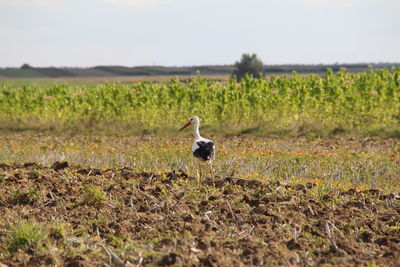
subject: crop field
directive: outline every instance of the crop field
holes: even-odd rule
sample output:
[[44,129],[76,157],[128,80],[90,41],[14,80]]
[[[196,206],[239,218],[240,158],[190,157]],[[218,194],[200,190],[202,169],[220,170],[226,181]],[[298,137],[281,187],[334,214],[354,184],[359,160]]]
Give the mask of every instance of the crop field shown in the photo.
[[[142,82],[128,83],[72,83],[0,81],[0,266],[208,266],[281,265],[394,266],[400,262],[400,79],[400,68],[356,74],[344,72],[305,76],[295,75],[220,82],[199,77],[183,81],[177,78],[165,83]],[[207,165],[204,180],[198,180],[198,164],[191,154],[192,130],[177,131],[193,114],[201,117],[200,134],[216,142],[215,183],[211,181]]]
[[210,132],[236,135],[250,133],[260,135],[303,135],[326,136],[338,134],[364,135],[377,135],[389,137],[398,137],[400,133],[400,68],[388,70],[380,70],[357,74],[347,72],[343,70],[335,74],[330,70],[323,76],[312,75],[306,76],[294,75],[289,77],[283,76],[272,76],[265,79],[245,79],[238,83],[234,80],[222,82],[195,77],[190,80],[181,81],[177,78],[163,84],[148,82],[126,83],[94,83],[90,84],[70,83],[38,83],[29,85],[4,81],[0,83],[0,128],[6,130],[35,130],[85,132],[89,129],[95,131],[130,134],[156,134],[174,132],[177,125],[195,114],[204,119],[202,126]]

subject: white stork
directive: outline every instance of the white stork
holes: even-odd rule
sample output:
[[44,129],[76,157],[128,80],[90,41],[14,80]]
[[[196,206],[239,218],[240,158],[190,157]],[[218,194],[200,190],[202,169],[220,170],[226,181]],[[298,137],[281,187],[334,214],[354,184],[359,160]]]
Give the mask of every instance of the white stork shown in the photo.
[[[192,145],[192,151],[194,156],[201,162],[205,162],[209,163],[213,184],[214,182],[214,175],[212,165],[212,161],[214,160],[215,152],[215,147],[214,142],[208,139],[201,137],[199,133],[199,125],[200,121],[198,117],[194,116],[178,131],[180,131],[189,126],[192,125],[194,126],[194,141]],[[201,164],[199,164],[199,175],[200,181],[202,178],[202,171]]]

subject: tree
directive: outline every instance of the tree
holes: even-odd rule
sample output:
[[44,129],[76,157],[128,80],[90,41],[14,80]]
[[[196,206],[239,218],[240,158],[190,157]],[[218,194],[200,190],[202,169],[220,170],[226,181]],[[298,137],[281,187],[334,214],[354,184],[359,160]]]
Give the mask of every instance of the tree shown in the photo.
[[23,64],[20,68],[21,69],[29,69],[32,67],[28,64],[27,63]]
[[258,59],[256,54],[243,54],[241,59],[240,62],[236,62],[234,66],[235,68],[232,74],[234,76],[235,76],[238,81],[242,79],[246,74],[250,74],[254,77],[259,78],[262,76],[263,70],[263,62],[259,59]]

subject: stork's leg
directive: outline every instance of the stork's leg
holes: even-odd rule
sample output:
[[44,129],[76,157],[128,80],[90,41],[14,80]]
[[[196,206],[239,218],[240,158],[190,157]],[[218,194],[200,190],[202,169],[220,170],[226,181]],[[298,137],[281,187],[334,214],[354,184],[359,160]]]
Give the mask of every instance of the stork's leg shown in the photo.
[[202,167],[200,162],[198,163],[199,169],[199,181],[198,179],[199,186],[201,184],[203,176]]
[[214,173],[212,163],[210,163],[210,170],[212,182],[215,187],[215,185]]

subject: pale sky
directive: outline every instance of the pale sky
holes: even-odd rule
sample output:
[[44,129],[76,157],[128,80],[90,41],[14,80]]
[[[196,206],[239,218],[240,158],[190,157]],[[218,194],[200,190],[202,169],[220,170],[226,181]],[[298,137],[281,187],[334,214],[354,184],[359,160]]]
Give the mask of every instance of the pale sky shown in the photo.
[[0,67],[19,66],[26,63],[36,66],[72,66],[87,67],[99,65],[123,65],[128,66],[151,65],[182,66],[232,64],[239,59],[243,53],[256,53],[265,64],[280,64],[357,63],[400,62],[400,0],[0,0]]

